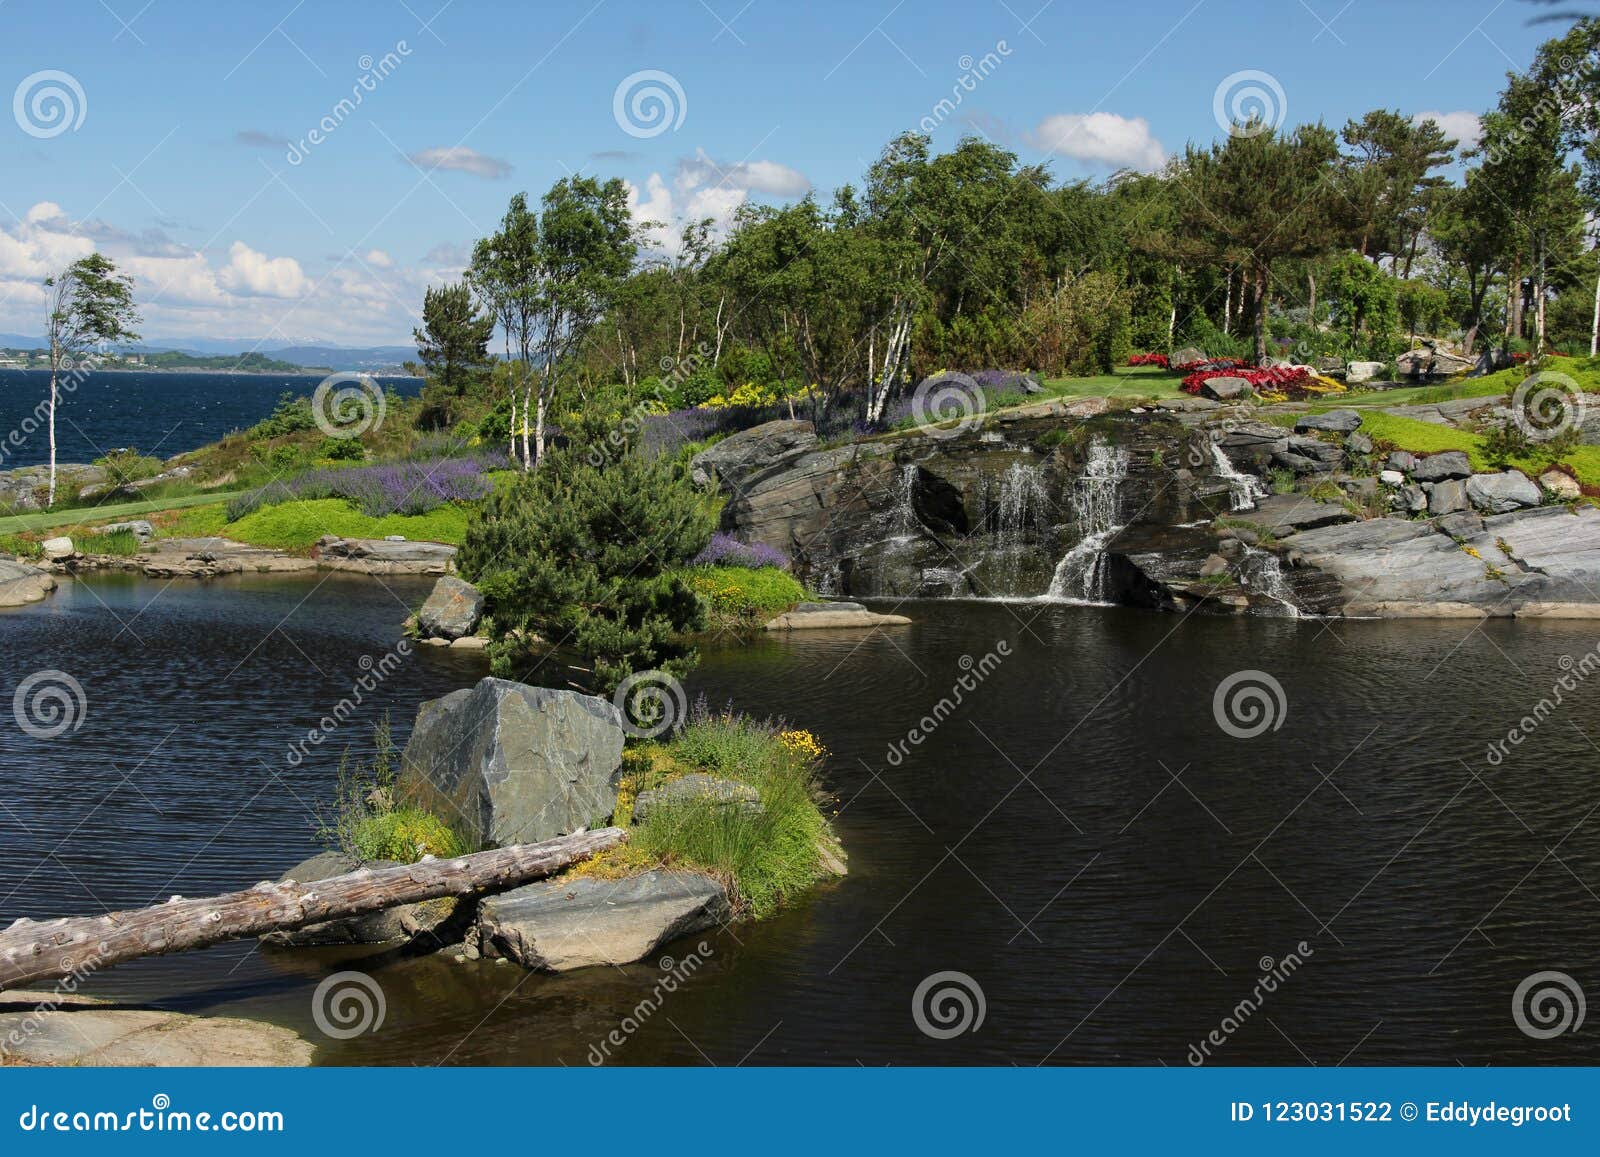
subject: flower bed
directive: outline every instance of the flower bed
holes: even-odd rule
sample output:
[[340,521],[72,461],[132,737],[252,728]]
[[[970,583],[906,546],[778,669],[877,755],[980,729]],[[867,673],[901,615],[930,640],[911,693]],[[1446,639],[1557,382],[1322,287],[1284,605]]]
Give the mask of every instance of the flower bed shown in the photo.
[[230,523],[258,509],[295,500],[344,498],[370,518],[423,514],[447,503],[476,501],[487,496],[492,487],[486,473],[501,462],[486,456],[443,459],[430,462],[407,462],[361,467],[313,470],[293,478],[275,482],[229,501],[227,512]]
[[753,569],[771,567],[787,571],[791,561],[782,551],[763,543],[747,544],[726,533],[716,532],[710,542],[692,561],[693,566],[747,567]]
[[1220,369],[1213,367],[1190,372],[1183,380],[1180,387],[1183,391],[1192,395],[1198,395],[1207,380],[1224,376],[1242,378],[1259,392],[1289,394],[1315,377],[1308,368],[1300,366],[1252,369],[1237,365]]
[[1164,369],[1170,369],[1170,361],[1166,354],[1155,352],[1132,354],[1128,360],[1129,367],[1154,366]]

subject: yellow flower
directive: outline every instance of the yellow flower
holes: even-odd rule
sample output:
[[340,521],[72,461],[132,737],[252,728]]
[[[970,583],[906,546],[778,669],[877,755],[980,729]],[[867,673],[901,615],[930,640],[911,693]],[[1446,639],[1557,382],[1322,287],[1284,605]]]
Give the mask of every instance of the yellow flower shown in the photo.
[[820,759],[827,755],[827,750],[812,732],[805,730],[786,730],[778,734],[778,741],[785,750],[809,760]]

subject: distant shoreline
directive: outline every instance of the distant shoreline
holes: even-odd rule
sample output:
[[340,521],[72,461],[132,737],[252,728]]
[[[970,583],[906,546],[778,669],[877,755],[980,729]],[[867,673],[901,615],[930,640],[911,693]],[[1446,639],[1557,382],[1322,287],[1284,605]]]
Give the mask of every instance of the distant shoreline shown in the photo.
[[[119,367],[95,369],[89,372],[95,374],[169,374],[173,375],[194,374],[270,377],[325,377],[333,373],[363,374],[367,376],[381,378],[401,378],[411,380],[424,380],[408,373],[379,370],[340,370],[313,368],[301,368],[291,371],[279,370],[218,369],[202,367]],[[26,373],[49,374],[48,368],[30,367],[0,366],[0,373]]]

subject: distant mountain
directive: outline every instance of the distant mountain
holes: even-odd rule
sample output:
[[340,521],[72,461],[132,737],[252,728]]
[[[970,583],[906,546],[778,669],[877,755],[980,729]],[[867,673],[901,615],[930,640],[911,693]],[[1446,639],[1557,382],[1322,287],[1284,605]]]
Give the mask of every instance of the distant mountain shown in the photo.
[[[257,353],[274,360],[305,367],[371,371],[398,367],[407,360],[416,360],[417,352],[414,346],[383,346],[353,347],[309,340],[287,345],[280,340],[263,342],[247,339],[170,338],[148,338],[128,350],[149,355],[170,351],[197,356],[209,357]],[[46,346],[42,337],[0,332],[0,348],[38,349]]]

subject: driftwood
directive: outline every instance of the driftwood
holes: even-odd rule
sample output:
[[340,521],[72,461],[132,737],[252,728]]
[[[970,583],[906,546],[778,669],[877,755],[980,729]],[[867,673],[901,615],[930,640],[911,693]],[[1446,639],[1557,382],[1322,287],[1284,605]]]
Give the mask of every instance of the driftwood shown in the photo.
[[82,977],[123,961],[207,947],[226,941],[296,928],[449,895],[460,896],[509,888],[542,878],[623,841],[626,832],[618,828],[606,828],[529,845],[520,845],[443,860],[428,858],[416,864],[358,871],[305,884],[262,882],[250,890],[203,898],[174,897],[164,904],[94,917],[73,917],[41,922],[21,918],[0,933],[0,989],[69,976]]

